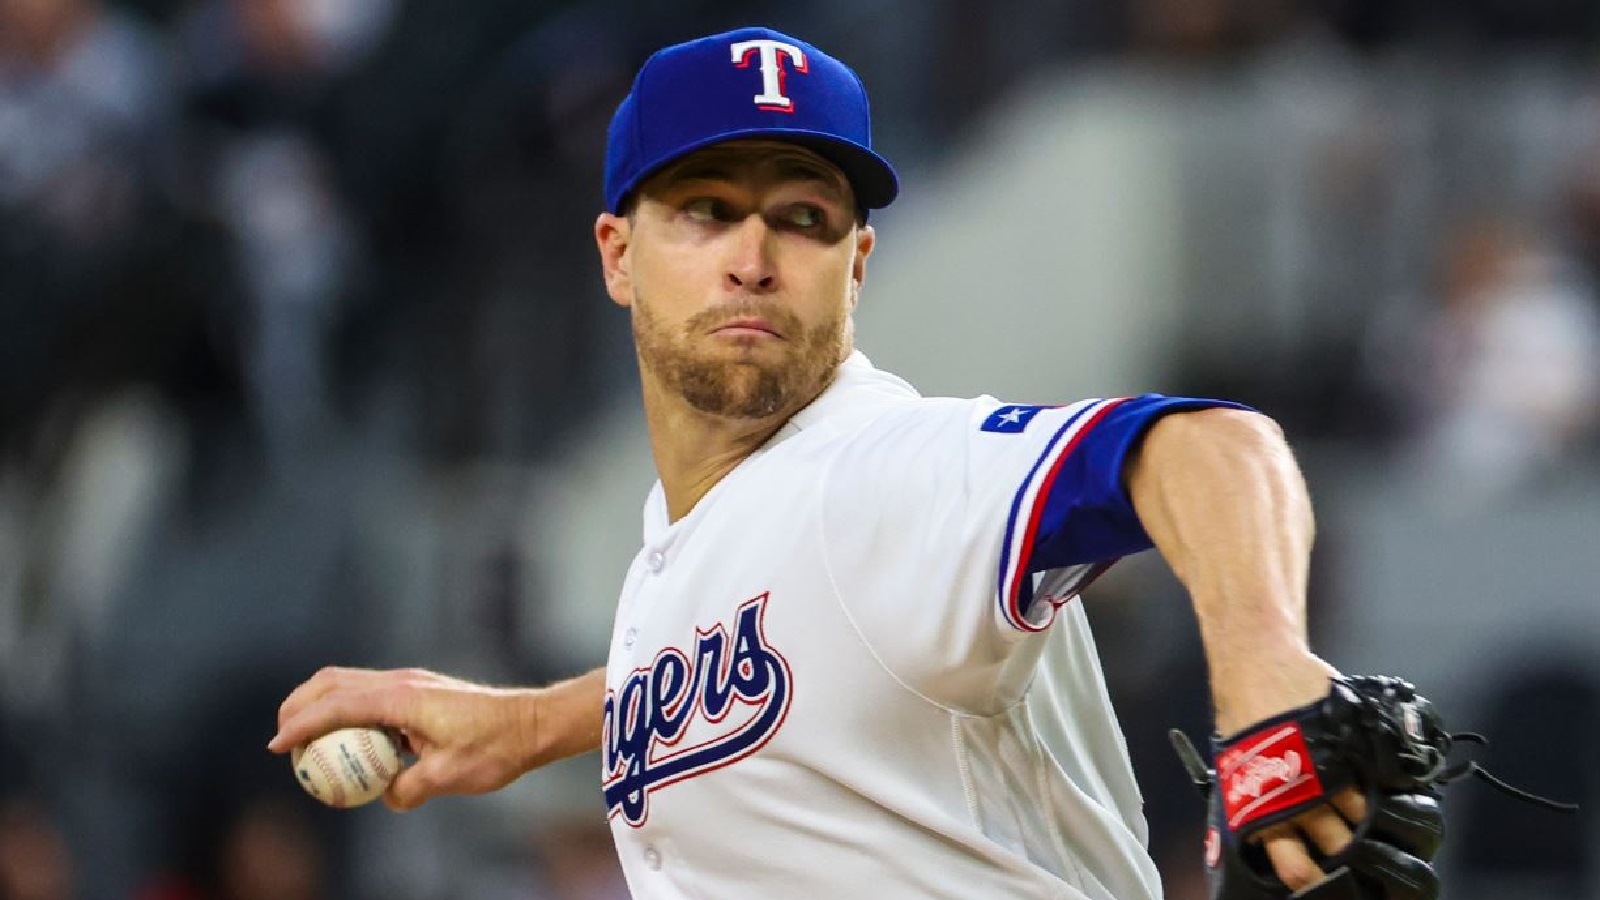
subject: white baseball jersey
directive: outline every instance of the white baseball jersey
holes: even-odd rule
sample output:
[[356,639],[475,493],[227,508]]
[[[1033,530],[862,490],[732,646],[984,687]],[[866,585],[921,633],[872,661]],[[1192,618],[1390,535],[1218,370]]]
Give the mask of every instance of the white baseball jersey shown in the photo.
[[824,393],[719,483],[681,520],[669,523],[659,482],[645,504],[643,548],[631,566],[620,597],[608,665],[602,752],[604,798],[630,889],[641,900],[1021,898],[1155,900],[1161,896],[1138,791],[1076,591],[1118,557],[1150,547],[1120,484],[1122,456],[1147,424],[1165,411],[1217,404],[1154,396],[1051,407],[1008,405],[992,399],[926,398],[856,353]]

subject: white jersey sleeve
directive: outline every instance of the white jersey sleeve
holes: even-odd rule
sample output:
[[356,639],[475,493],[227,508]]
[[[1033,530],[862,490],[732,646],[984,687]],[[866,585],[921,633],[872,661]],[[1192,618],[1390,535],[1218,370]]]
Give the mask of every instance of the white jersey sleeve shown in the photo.
[[822,516],[829,575],[858,629],[888,669],[931,700],[960,707],[990,708],[1008,701],[1027,675],[1007,668],[1013,649],[1030,635],[1048,629],[1058,609],[1118,559],[1152,547],[1122,484],[1124,461],[1145,431],[1160,415],[1236,403],[1146,395],[1132,398],[1089,400],[1061,407],[1006,404],[992,398],[920,400],[881,416],[849,437],[824,474]]

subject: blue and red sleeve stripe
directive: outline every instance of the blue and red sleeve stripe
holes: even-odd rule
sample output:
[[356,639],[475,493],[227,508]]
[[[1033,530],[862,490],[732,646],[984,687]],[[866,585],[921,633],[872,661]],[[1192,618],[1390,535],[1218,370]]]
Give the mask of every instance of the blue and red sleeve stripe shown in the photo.
[[1035,572],[1074,566],[1085,567],[1081,588],[1120,558],[1152,547],[1121,482],[1126,457],[1151,424],[1163,415],[1179,411],[1218,407],[1249,409],[1231,402],[1149,394],[1136,397],[1087,401],[1071,407],[1067,419],[1054,433],[1014,495],[1004,533],[996,595],[1006,620],[1020,630],[1032,632],[1048,628],[1049,618],[1030,622],[1027,609],[1032,600],[1030,577]]

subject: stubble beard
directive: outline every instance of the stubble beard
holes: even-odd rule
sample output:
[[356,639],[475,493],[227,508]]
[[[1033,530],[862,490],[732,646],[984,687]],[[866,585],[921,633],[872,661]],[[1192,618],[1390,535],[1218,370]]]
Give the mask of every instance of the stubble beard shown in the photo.
[[[667,334],[642,297],[635,297],[633,327],[636,348],[643,368],[653,374],[667,388],[702,413],[733,419],[766,419],[787,411],[792,413],[811,401],[825,387],[843,358],[848,319],[842,315],[803,331],[797,318],[783,310],[770,308],[712,309],[693,316],[679,335]],[[741,314],[760,314],[788,337],[781,359],[770,361],[717,355],[691,347],[687,335],[704,335],[718,323]]]

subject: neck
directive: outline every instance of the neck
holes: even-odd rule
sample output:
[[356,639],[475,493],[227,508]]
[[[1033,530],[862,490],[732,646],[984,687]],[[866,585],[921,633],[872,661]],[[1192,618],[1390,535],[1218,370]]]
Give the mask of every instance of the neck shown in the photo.
[[789,419],[814,397],[801,397],[794,406],[762,419],[729,418],[697,410],[643,369],[642,374],[644,409],[653,455],[665,495],[669,520],[675,522],[687,515],[710,490],[737,466],[771,439]]

